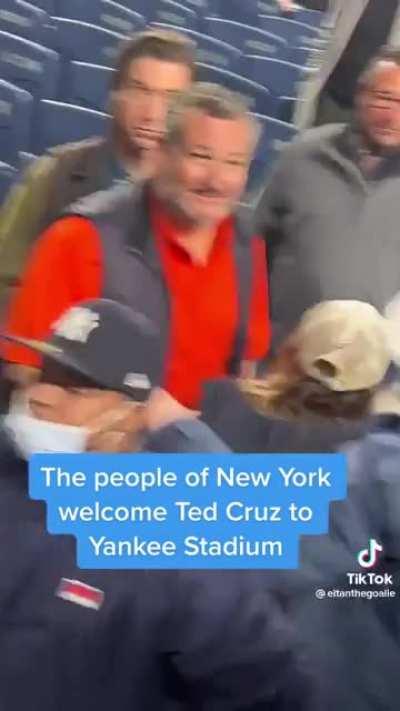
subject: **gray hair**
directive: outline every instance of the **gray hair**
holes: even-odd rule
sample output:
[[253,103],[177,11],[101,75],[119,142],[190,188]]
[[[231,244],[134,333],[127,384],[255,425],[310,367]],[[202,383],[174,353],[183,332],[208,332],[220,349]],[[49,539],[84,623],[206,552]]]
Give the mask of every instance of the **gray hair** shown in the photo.
[[217,84],[202,82],[197,82],[188,91],[181,94],[171,103],[167,117],[166,136],[166,144],[181,144],[184,122],[187,113],[193,110],[201,112],[211,117],[230,120],[243,119],[248,121],[254,132],[254,146],[260,137],[261,127],[254,115],[250,113],[246,99],[241,95]]
[[368,63],[366,67],[360,76],[357,85],[359,91],[365,89],[378,66],[383,63],[394,64],[400,68],[400,47],[384,46]]

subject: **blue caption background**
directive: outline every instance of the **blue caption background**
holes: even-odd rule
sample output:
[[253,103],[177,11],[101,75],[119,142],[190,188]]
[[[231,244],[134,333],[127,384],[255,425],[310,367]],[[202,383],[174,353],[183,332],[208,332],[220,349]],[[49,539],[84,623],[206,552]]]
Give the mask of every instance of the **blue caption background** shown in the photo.
[[73,534],[77,540],[77,564],[84,569],[159,569],[296,568],[298,564],[299,536],[324,534],[328,531],[329,503],[346,497],[346,460],[344,455],[283,455],[181,454],[177,455],[137,454],[130,455],[66,454],[39,454],[32,457],[29,470],[30,497],[47,501],[47,528],[51,534]]

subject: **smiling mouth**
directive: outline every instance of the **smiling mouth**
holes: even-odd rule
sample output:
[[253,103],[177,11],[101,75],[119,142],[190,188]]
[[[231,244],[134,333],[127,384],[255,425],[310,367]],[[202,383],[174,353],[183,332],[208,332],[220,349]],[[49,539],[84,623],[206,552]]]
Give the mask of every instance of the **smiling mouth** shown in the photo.
[[220,202],[224,199],[223,196],[219,195],[211,194],[197,191],[193,191],[193,194],[198,198],[205,201],[216,202]]
[[154,140],[159,140],[162,138],[163,134],[159,132],[149,129],[139,127],[135,130],[136,134],[145,137],[150,138]]

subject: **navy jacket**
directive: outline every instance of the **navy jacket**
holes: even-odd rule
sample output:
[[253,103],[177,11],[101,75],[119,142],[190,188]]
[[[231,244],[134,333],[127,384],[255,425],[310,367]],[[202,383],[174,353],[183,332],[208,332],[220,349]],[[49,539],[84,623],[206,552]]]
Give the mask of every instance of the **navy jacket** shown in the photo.
[[[354,711],[398,711],[400,694],[400,461],[400,417],[392,414],[373,418],[365,435],[356,442],[343,448],[348,456],[348,496],[346,500],[331,505],[330,535],[303,542],[303,570],[285,583],[292,591],[292,610],[299,633],[307,649],[316,678],[316,710],[330,711],[344,709]],[[376,539],[383,548],[376,565],[366,571],[358,565],[357,553],[367,548],[370,537]],[[374,594],[386,589],[395,593],[395,597],[350,598],[328,597],[329,590],[353,591]],[[353,585],[347,573],[382,575],[383,584],[376,584],[367,578]],[[317,599],[315,592],[318,588],[327,592],[324,600]],[[270,581],[264,576],[264,585]]]
[[[75,562],[75,540],[68,536],[49,536],[45,530],[45,508],[43,502],[31,501],[27,496],[26,464],[18,459],[0,431],[0,711],[111,711],[167,711],[181,709],[212,711],[256,710],[261,711],[307,711],[309,687],[302,671],[291,631],[274,596],[252,588],[247,573],[155,571],[86,571],[78,569]],[[62,578],[79,581],[104,591],[104,602],[98,611],[58,598],[55,592]]]

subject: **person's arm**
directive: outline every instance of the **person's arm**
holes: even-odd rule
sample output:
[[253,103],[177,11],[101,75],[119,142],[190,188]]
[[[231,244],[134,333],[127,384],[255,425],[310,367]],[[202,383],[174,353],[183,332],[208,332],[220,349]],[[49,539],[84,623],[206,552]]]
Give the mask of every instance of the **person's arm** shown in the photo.
[[0,209],[0,301],[5,302],[11,288],[16,285],[22,273],[28,253],[35,240],[43,229],[46,222],[47,205],[51,188],[56,160],[50,156],[45,156],[34,161],[25,172],[23,177],[12,189]]
[[301,655],[292,630],[275,596],[265,591],[264,587],[253,583],[247,572],[213,571],[200,573],[181,572],[180,586],[176,593],[176,612],[170,621],[172,632],[170,661],[184,690],[184,695],[190,706],[197,711],[297,711],[309,708],[310,698],[309,680],[304,671],[306,664]]
[[[94,225],[84,218],[69,217],[58,221],[48,228],[38,242],[34,249],[18,290],[10,306],[5,331],[9,334],[36,340],[41,340],[47,337],[55,320],[71,305],[85,299],[96,298],[100,295],[102,274],[98,235]],[[36,368],[40,367],[40,358],[30,350],[9,342],[3,349],[3,359],[17,365]]]

